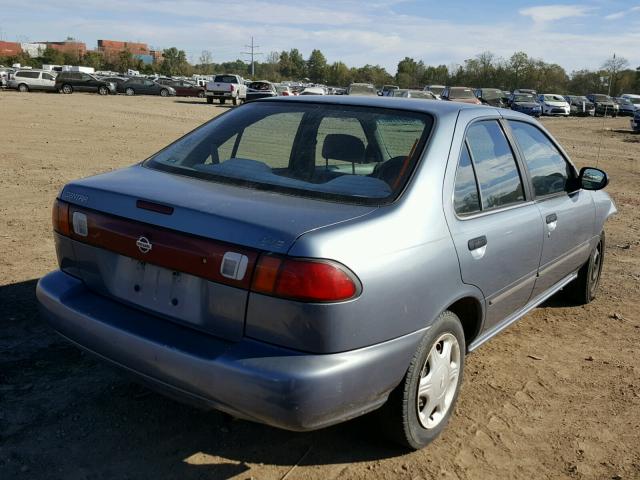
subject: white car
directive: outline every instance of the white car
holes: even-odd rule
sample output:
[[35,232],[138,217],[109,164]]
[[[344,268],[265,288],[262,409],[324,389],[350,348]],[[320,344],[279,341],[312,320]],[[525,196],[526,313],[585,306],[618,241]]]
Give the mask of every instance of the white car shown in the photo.
[[537,97],[542,110],[542,115],[550,115],[570,116],[570,106],[566,99],[562,95],[556,94],[541,94]]
[[39,90],[54,91],[56,75],[52,72],[48,72],[34,69],[28,69],[24,70],[19,70],[14,73],[11,80],[8,81],[7,88],[16,89],[21,92],[27,92],[35,90]]

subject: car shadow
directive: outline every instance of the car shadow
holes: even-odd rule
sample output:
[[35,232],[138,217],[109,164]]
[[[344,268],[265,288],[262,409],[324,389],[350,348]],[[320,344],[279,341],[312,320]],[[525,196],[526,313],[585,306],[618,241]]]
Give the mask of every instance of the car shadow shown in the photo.
[[39,315],[35,293],[37,279],[0,286],[0,433],[0,452],[19,452],[20,462],[6,461],[7,478],[20,477],[27,467],[31,479],[50,478],[52,470],[62,478],[136,478],[225,479],[242,474],[262,478],[261,471],[276,472],[279,479],[293,466],[336,465],[383,459],[403,455],[406,451],[389,443],[381,433],[375,413],[315,432],[296,433],[236,419],[217,411],[203,411],[162,396],[133,381],[114,367],[76,347],[55,333]]

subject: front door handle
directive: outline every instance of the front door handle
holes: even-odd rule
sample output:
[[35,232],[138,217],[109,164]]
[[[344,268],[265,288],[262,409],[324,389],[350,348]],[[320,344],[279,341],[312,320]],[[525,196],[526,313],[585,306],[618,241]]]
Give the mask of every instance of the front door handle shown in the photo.
[[472,239],[468,241],[468,248],[471,252],[472,251],[479,249],[487,245],[487,240],[486,236],[483,235]]
[[553,223],[557,221],[557,215],[554,213],[546,216],[546,223],[549,224]]

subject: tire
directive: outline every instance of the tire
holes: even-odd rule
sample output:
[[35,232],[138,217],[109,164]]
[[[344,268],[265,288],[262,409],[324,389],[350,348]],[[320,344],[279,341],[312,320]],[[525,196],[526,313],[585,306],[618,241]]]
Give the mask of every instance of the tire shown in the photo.
[[18,89],[19,92],[24,93],[29,92],[29,88],[28,85],[24,84],[19,84]]
[[213,100],[215,100],[211,97],[208,97],[206,98],[207,104],[213,104]]
[[605,252],[605,233],[602,232],[598,243],[591,252],[588,261],[578,270],[578,277],[570,284],[566,287],[566,296],[568,300],[577,305],[586,305],[595,299],[599,283],[604,262]]
[[199,97],[197,98],[203,98],[205,97],[205,93],[204,91],[200,91],[197,96]]
[[235,106],[237,106],[239,101],[239,98],[238,97],[234,97],[233,99],[232,97],[232,104]]
[[[460,320],[453,312],[444,311],[428,330],[418,346],[402,382],[392,391],[386,404],[379,410],[380,420],[388,436],[394,441],[407,448],[417,450],[423,448],[437,438],[445,427],[454,409],[462,381],[465,355],[465,342],[464,333]],[[423,383],[424,392],[419,393],[419,383]]]
[[129,87],[130,88],[126,88],[125,93],[128,96],[133,96],[135,95],[135,91],[134,89]]
[[109,94],[109,89],[105,86],[101,86],[100,88],[99,86],[98,92],[99,94],[104,96]]
[[61,89],[61,92],[65,94],[72,94],[73,92],[73,88],[72,86],[68,84],[64,84]]
[[160,96],[165,97],[169,96],[169,91],[166,89],[162,89],[160,92]]
[[222,98],[221,97],[219,101],[220,103],[221,104],[225,104],[226,100],[227,99]]

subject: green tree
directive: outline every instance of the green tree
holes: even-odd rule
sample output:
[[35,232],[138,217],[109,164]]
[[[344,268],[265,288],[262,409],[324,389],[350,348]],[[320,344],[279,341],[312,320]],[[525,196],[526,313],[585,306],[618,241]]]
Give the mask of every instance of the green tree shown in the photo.
[[334,86],[346,87],[353,81],[353,77],[350,70],[347,65],[342,62],[336,62],[331,65],[327,67],[327,84]]
[[163,50],[164,59],[160,67],[160,72],[164,75],[170,76],[189,75],[191,71],[191,67],[188,62],[184,50],[179,50],[172,46],[171,48]]
[[62,65],[64,64],[64,55],[60,51],[50,48],[46,48],[42,54],[41,59],[43,64]]
[[87,51],[84,56],[81,63],[86,66],[92,67],[96,70],[102,70],[104,66],[104,57],[102,53],[95,51]]
[[314,49],[311,54],[307,62],[307,68],[308,76],[311,81],[315,83],[323,83],[326,81],[327,73],[327,63],[325,57],[320,50]]
[[419,84],[425,72],[425,64],[421,61],[417,61],[410,57],[406,57],[398,63],[396,78],[396,81],[401,88],[417,87]]

